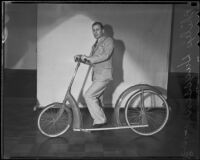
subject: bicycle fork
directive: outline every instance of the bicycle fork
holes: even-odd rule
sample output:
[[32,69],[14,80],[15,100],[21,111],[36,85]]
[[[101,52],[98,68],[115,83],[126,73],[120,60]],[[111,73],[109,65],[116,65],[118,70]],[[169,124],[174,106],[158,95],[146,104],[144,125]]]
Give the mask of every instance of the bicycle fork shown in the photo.
[[142,94],[140,95],[141,101],[141,112],[140,113],[141,117],[142,125],[148,124],[145,111],[144,102],[144,91],[142,88]]

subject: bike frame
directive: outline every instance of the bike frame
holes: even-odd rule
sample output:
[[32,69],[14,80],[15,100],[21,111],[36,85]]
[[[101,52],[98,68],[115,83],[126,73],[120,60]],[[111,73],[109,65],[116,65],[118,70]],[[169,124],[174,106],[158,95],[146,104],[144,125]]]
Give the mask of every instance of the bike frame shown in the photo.
[[82,116],[79,108],[77,103],[75,99],[72,95],[71,92],[71,88],[73,84],[75,78],[79,67],[80,66],[80,62],[78,62],[75,69],[74,74],[75,75],[73,75],[71,80],[67,91],[64,98],[63,103],[64,104],[70,104],[70,108],[72,109],[73,117],[73,129],[78,129],[82,128]]
[[[62,103],[57,102],[47,105],[45,109],[40,113],[38,120],[38,126],[40,131],[45,135],[51,137],[55,137],[60,135],[67,131],[71,125],[73,119],[73,123],[72,125],[73,131],[79,131],[88,132],[93,131],[110,130],[127,129],[131,129],[135,132],[140,135],[146,135],[144,136],[152,135],[160,131],[164,126],[168,120],[169,112],[168,106],[166,101],[161,92],[156,89],[156,88],[146,84],[139,84],[128,88],[123,92],[121,94],[117,100],[114,109],[115,123],[117,126],[113,125],[100,128],[83,128],[83,123],[84,125],[82,114],[77,102],[71,93],[71,89],[76,76],[78,70],[80,66],[80,63],[85,63],[86,61],[82,61],[79,57],[75,58],[75,62],[77,62],[75,69]],[[162,101],[161,106],[166,110],[165,119],[160,123],[158,127],[154,128],[153,131],[147,131],[145,134],[143,131],[137,130],[134,128],[148,127],[150,122],[147,118],[145,106],[144,99],[150,96],[157,95]],[[132,113],[130,112],[129,107],[132,102],[132,100],[135,101],[135,97],[137,98],[138,95],[141,101],[139,106],[140,108],[136,118],[139,118],[139,121],[129,122],[129,118],[128,113]],[[65,110],[68,117],[68,121],[64,121],[65,124],[61,126],[60,130],[53,133],[48,131],[57,129],[56,124],[60,122],[58,121],[62,115]],[[120,115],[119,117],[120,110],[125,99],[129,98],[126,102],[124,109],[125,109],[125,120],[126,120],[124,124],[120,122]],[[56,115],[52,114],[48,115],[52,117],[49,121],[48,116],[45,122],[45,117],[44,113],[50,113],[52,108],[56,108]],[[83,88],[83,87],[87,78],[86,78],[81,89],[81,93]],[[154,100],[151,99],[151,103],[153,100],[153,107],[154,105]],[[89,71],[88,69],[87,76],[88,75]],[[46,130],[46,128],[49,129],[51,130]],[[152,103],[150,107],[151,109]],[[40,118],[44,116],[44,118]],[[51,126],[48,124],[52,124]]]
[[[84,131],[99,130],[103,130],[120,129],[133,128],[142,127],[146,127],[149,125],[141,125],[127,126],[123,126],[119,123],[119,111],[120,105],[119,105],[125,96],[127,92],[127,90],[121,94],[117,102],[115,109],[115,113],[116,121],[118,125],[118,127],[100,128],[93,128],[85,129],[83,128],[83,124],[82,115],[78,105],[75,99],[71,93],[71,88],[73,84],[75,78],[79,67],[80,66],[80,62],[77,62],[77,64],[73,75],[63,101],[63,104],[70,104],[70,108],[72,109],[73,117],[73,130],[76,131]],[[136,88],[139,88],[140,86],[139,84]],[[135,87],[133,88],[135,89]],[[129,89],[128,91],[130,91]]]

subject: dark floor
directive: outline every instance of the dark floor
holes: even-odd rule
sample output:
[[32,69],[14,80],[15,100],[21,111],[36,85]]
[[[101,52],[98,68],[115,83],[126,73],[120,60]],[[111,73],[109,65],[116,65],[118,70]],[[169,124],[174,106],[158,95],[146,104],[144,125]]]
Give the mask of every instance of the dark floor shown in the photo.
[[[3,148],[3,158],[20,157],[45,158],[49,157],[70,158],[74,158],[103,157],[111,157],[109,158],[118,157],[131,157],[131,159],[141,157],[158,157],[159,160],[162,157],[174,157],[178,159],[181,157],[189,158],[198,156],[198,146],[197,148],[199,129],[198,131],[196,118],[186,118],[184,117],[180,108],[185,106],[185,102],[182,100],[176,100],[172,105],[172,109],[170,113],[169,121],[163,130],[155,135],[147,137],[138,135],[131,130],[127,129],[123,130],[103,131],[91,133],[75,132],[71,130],[59,137],[55,138],[48,138],[40,133],[37,127],[37,117],[40,111],[33,112],[33,107],[36,103],[35,99],[25,98],[26,99],[14,98],[5,98],[3,104],[3,142],[2,140]],[[105,109],[106,115],[113,117],[111,109]],[[91,120],[86,109],[84,112],[88,118],[87,122]],[[188,127],[187,131],[183,128]]]

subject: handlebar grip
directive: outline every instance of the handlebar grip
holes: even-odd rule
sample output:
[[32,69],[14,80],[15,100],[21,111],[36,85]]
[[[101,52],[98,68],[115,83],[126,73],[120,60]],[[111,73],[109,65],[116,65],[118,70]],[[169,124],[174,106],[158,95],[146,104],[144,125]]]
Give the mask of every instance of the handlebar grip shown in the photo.
[[90,61],[88,59],[84,58],[83,61],[85,63],[89,63]]
[[81,55],[76,56],[74,58],[75,62],[88,63],[90,63],[89,59],[88,61],[87,58],[81,59]]
[[82,60],[85,62],[88,60],[85,58]]
[[75,62],[78,62],[76,61],[80,62],[81,60],[81,56],[76,56],[75,58]]

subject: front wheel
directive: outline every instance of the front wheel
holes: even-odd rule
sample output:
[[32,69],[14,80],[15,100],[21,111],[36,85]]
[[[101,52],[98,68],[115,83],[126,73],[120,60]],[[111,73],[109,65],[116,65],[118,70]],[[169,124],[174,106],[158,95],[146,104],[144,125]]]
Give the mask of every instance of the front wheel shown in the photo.
[[72,117],[71,110],[65,105],[67,104],[59,103],[54,103],[42,110],[43,111],[39,114],[38,121],[38,127],[41,133],[49,137],[56,137],[61,135],[67,131],[70,127],[72,121]]
[[[152,135],[160,131],[165,125],[168,119],[169,115],[169,110],[168,105],[164,97],[160,94],[154,91],[150,90],[140,90],[132,95],[128,100],[125,107],[125,115],[126,121],[129,126],[135,126],[133,125],[142,126],[136,128],[132,127],[131,129],[139,135],[148,136]],[[146,125],[148,125],[146,127],[142,127]]]

